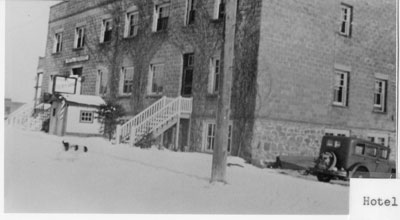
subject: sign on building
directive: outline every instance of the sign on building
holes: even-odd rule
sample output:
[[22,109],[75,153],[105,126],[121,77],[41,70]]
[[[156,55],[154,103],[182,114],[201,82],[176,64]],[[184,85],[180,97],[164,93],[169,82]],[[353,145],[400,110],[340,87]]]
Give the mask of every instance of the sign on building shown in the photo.
[[68,77],[60,76],[54,76],[54,87],[53,92],[61,93],[74,94],[76,93],[77,79],[77,78]]

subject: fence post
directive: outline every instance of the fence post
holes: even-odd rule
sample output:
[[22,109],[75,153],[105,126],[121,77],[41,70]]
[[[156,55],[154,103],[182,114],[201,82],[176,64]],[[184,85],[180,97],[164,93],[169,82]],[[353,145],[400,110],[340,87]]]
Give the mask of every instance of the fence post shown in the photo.
[[121,132],[121,126],[119,123],[116,128],[116,144],[120,144]]

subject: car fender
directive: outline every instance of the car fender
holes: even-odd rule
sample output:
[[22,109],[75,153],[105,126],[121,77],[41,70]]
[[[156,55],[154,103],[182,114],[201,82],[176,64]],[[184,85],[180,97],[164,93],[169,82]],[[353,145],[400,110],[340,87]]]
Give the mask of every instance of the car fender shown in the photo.
[[353,165],[352,165],[350,169],[348,171],[349,177],[353,175],[353,174],[357,169],[361,167],[365,168],[368,172],[370,172],[367,165],[363,163],[357,163]]

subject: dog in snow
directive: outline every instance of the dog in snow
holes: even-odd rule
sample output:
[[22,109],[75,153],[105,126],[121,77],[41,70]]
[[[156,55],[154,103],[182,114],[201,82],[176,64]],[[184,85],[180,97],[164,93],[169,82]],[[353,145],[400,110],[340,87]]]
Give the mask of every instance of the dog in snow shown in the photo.
[[62,143],[65,151],[69,151],[70,149],[76,151],[78,151],[80,147],[82,149],[85,154],[86,152],[87,154],[88,150],[87,146],[71,145],[70,146],[69,142],[65,142],[63,139]]

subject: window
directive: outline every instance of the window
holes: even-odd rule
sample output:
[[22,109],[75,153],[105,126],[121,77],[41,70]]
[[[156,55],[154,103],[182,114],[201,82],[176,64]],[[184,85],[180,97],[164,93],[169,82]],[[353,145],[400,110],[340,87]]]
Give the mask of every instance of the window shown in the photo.
[[132,92],[133,81],[134,71],[134,67],[122,67],[121,71],[121,75],[122,89],[121,94],[128,94]]
[[349,76],[348,72],[342,71],[338,71],[338,69],[335,73],[334,95],[333,105],[343,106],[347,106],[348,98],[348,86]]
[[193,79],[194,67],[194,53],[188,53],[183,55],[183,69],[182,80],[181,95],[184,96],[191,96],[192,94]]
[[103,96],[107,94],[107,81],[108,81],[106,73],[102,70],[98,70],[98,82],[97,93],[98,95]]
[[78,68],[73,68],[72,71],[72,75],[75,76],[81,77],[82,76],[83,68],[81,67],[76,67]]
[[126,20],[125,33],[124,37],[133,37],[137,35],[139,27],[139,14],[136,10],[135,12],[131,12],[126,14]]
[[7,115],[11,113],[11,109],[8,105],[5,109],[5,114]]
[[[213,151],[215,144],[216,138],[215,140],[216,134],[216,123],[214,122],[206,122],[205,125],[204,137],[205,139],[203,143],[203,144],[205,151]],[[230,124],[228,128],[228,136],[227,151],[229,152],[231,151],[232,135],[232,124]]]
[[101,36],[100,41],[101,43],[106,42],[107,42],[111,41],[112,37],[112,19],[105,19],[102,21],[101,32]]
[[81,111],[80,114],[80,122],[83,123],[93,123],[93,112],[89,111]]
[[62,36],[62,32],[57,32],[59,33],[55,33],[54,38],[53,53],[58,53],[62,51],[62,41],[63,37]]
[[213,151],[215,144],[215,134],[216,124],[214,123],[209,123],[208,125],[207,123],[207,127],[206,142],[206,150],[209,151]]
[[84,44],[84,39],[85,35],[84,31],[84,27],[77,27],[75,30],[75,37],[74,44],[74,48],[83,48]]
[[330,129],[325,129],[325,135],[328,136],[336,136],[349,137],[350,135],[350,131],[348,130],[331,129]]
[[340,29],[339,33],[342,35],[350,37],[349,36],[351,35],[351,31],[352,13],[352,7],[348,5],[344,4],[341,4],[341,10],[340,25]]
[[214,5],[214,19],[223,19],[225,15],[225,0],[215,0]]
[[355,154],[359,155],[363,155],[365,150],[365,144],[357,144],[355,147]]
[[186,20],[186,24],[189,25],[194,23],[195,17],[195,5],[196,1],[194,0],[187,0],[187,7]]
[[211,58],[210,63],[210,68],[209,81],[208,92],[211,94],[217,93],[219,91],[219,87],[220,87],[219,83],[221,68],[220,58],[218,57],[214,57],[216,58]]
[[156,22],[152,25],[154,26],[153,29],[155,31],[159,31],[166,30],[168,27],[168,22],[170,10],[170,5],[168,2],[167,4],[163,4],[157,5],[155,7],[154,21]]
[[386,93],[387,81],[379,79],[377,79],[375,80],[374,93],[374,111],[380,112],[384,112],[386,111],[385,106],[386,108]]
[[376,157],[377,153],[377,148],[375,147],[367,146],[365,149],[365,155],[373,157]]
[[384,146],[388,146],[388,144],[389,136],[387,134],[371,133],[369,134],[368,135],[368,140],[374,143],[379,144]]
[[37,74],[36,89],[36,94],[35,99],[38,100],[41,95],[42,89],[43,76],[43,72],[41,72]]
[[380,158],[383,159],[388,159],[389,153],[390,152],[386,149],[381,149],[381,151]]
[[164,64],[154,64],[150,65],[149,87],[149,93],[152,94],[161,94],[163,93],[163,89],[164,71]]

